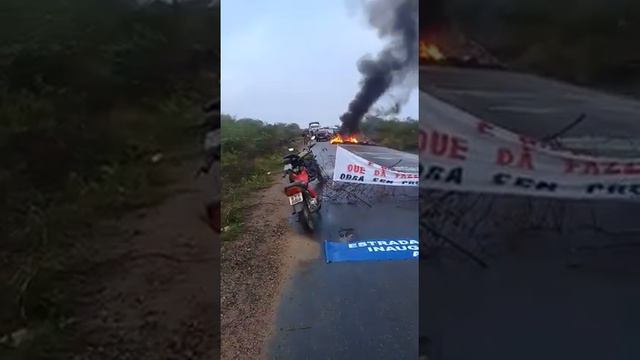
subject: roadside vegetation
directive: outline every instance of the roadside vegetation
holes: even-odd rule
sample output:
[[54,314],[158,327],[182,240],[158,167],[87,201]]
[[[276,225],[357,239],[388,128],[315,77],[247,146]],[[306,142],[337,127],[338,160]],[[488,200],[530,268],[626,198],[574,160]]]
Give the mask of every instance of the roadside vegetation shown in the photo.
[[226,241],[235,239],[242,231],[246,209],[251,206],[257,190],[262,189],[271,185],[275,174],[280,174],[282,168],[281,161],[289,147],[297,147],[301,138],[302,131],[297,124],[269,124],[253,119],[236,119],[227,115],[223,115],[221,125],[221,146],[222,150],[221,161],[222,204],[222,238]]
[[[74,271],[91,263],[92,232],[96,223],[163,199],[162,187],[171,181],[167,170],[180,162],[199,145],[200,134],[186,130],[201,120],[200,105],[216,95],[218,78],[210,73],[218,68],[219,17],[217,9],[207,7],[208,1],[177,2],[173,5],[151,2],[144,6],[135,1],[65,0],[33,1],[7,0],[0,5],[0,189],[0,340],[0,359],[69,358],[66,347],[72,334],[65,334],[64,327],[73,316],[75,288],[85,274]],[[22,340],[22,346],[9,346]]]
[[516,68],[585,85],[596,86],[640,96],[640,47],[633,41],[640,30],[640,2],[624,0],[571,0],[567,1],[539,0],[506,1],[500,0],[475,1],[467,0],[452,0],[444,2],[447,16],[451,23],[476,40],[503,61]]
[[377,144],[402,151],[417,153],[418,149],[419,125],[417,120],[409,118],[404,120],[396,119],[387,119],[373,116],[369,116],[363,122],[361,126],[363,133]]

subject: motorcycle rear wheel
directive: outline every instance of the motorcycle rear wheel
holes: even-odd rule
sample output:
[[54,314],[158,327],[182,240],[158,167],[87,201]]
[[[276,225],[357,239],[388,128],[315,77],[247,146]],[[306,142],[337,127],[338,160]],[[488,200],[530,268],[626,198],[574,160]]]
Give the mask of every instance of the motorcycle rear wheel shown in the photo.
[[312,233],[315,229],[315,225],[314,221],[313,216],[307,204],[305,203],[301,212],[298,213],[299,219],[299,221],[302,225],[305,231]]

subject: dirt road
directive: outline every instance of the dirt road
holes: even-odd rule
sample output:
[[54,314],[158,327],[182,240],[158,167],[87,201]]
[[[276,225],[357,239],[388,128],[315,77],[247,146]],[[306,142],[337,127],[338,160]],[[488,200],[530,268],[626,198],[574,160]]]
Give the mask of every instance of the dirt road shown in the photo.
[[170,196],[158,206],[138,211],[100,229],[101,238],[95,240],[95,264],[90,269],[87,283],[83,287],[86,291],[79,300],[78,310],[79,316],[75,321],[75,333],[80,335],[80,351],[74,359],[216,359],[219,352],[218,335],[219,331],[218,274],[219,254],[218,237],[201,219],[204,202],[214,193],[216,179],[208,175],[195,181],[192,175],[196,165],[189,162],[178,170],[178,183],[169,190]]
[[288,280],[297,264],[318,256],[320,249],[318,244],[301,233],[296,223],[291,223],[291,209],[284,196],[282,179],[276,174],[270,187],[257,193],[247,215],[242,234],[238,239],[222,244],[221,285],[221,359],[258,359],[266,357],[266,346],[273,331],[277,301],[282,288]]

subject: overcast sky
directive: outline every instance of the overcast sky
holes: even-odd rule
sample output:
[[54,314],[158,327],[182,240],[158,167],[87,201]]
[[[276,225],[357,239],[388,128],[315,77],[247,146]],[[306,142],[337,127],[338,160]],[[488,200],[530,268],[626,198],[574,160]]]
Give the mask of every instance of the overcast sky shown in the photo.
[[[340,125],[339,118],[359,89],[360,74],[356,67],[357,61],[367,53],[374,55],[383,47],[384,42],[377,38],[376,30],[370,27],[358,4],[362,0],[336,0],[314,1],[286,0],[231,0],[222,2],[221,46],[222,66],[222,112],[239,118],[250,117],[269,122],[294,122],[305,126],[311,121],[318,121],[325,125]],[[400,117],[410,116],[417,119],[418,114],[417,87],[409,101],[403,108]],[[379,105],[388,104],[383,100]]]

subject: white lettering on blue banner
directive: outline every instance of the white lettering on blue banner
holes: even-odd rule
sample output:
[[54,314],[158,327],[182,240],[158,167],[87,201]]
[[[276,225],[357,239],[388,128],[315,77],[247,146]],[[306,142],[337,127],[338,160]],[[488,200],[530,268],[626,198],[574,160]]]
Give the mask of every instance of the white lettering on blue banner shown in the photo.
[[393,260],[403,260],[415,258],[419,257],[419,242],[414,239],[400,239],[396,240],[374,240],[360,241],[349,243],[345,243],[325,241],[325,255],[327,263],[335,262],[356,261]]

